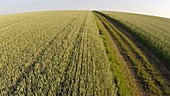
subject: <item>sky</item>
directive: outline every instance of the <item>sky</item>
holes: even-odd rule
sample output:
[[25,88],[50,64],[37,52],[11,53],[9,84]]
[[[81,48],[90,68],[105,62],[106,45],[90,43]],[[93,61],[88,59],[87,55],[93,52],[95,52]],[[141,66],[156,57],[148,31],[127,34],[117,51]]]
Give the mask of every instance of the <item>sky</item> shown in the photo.
[[115,11],[126,12],[135,13],[152,15],[157,16],[165,17],[170,18],[170,0],[0,0],[0,14],[10,14],[24,12],[40,11],[53,10],[104,10]]

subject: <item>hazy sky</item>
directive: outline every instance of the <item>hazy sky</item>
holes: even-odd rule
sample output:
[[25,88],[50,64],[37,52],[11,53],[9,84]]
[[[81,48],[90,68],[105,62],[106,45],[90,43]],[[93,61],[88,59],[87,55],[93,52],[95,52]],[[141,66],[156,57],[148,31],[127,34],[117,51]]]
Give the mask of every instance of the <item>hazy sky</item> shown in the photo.
[[35,11],[52,10],[90,10],[94,9],[101,10],[107,10],[116,11],[129,12],[146,14],[155,15],[159,16],[166,17],[170,18],[170,0],[0,0],[0,14],[5,14],[23,12]]

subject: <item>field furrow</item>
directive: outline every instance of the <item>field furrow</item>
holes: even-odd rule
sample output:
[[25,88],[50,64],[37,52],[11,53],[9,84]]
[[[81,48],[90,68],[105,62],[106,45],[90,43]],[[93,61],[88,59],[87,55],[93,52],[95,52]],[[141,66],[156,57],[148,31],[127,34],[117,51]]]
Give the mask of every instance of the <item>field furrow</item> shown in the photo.
[[109,33],[112,37],[119,49],[122,55],[125,59],[128,64],[130,64],[131,68],[131,70],[133,70],[134,75],[138,77],[135,78],[140,81],[140,85],[141,83],[143,88],[146,92],[146,94],[158,94],[163,95],[168,94],[168,86],[166,86],[167,83],[163,76],[159,73],[154,70],[156,70],[149,60],[139,48],[118,29],[114,26],[104,14],[96,13],[100,19],[103,23],[105,27],[108,31]]
[[[99,96],[108,95],[112,95],[112,78],[110,81],[110,71],[105,71],[110,69],[109,63],[105,54],[103,45],[99,35],[98,30],[95,23],[94,16],[91,12],[70,12],[72,15],[64,15],[63,17],[64,12],[60,15],[57,13],[53,12],[50,14],[40,14],[34,18],[30,18],[25,21],[18,22],[19,18],[15,21],[19,23],[6,25],[6,28],[10,28],[11,30],[5,29],[8,31],[4,34],[2,30],[2,35],[1,42],[4,42],[0,49],[1,55],[2,53],[0,60],[2,64],[0,72],[1,74],[1,80],[0,84],[2,85],[1,89],[1,95],[26,95],[30,96],[35,95],[81,95],[85,96],[88,95],[95,95]],[[17,35],[9,39],[9,35],[14,35],[12,34],[16,34]],[[109,77],[104,78],[107,73]],[[17,31],[18,27],[20,29],[18,33]],[[10,33],[13,29],[14,33]],[[97,59],[101,59],[100,63]],[[104,66],[105,63],[108,66]],[[34,23],[31,21],[33,19]],[[20,26],[18,25],[23,24]]]
[[[168,41],[169,37],[168,24],[169,20],[161,18],[154,18],[147,16],[115,12],[81,11],[68,11],[55,11],[33,12],[17,14],[5,15],[0,16],[0,96],[169,96],[170,84],[169,67],[167,67],[169,55],[169,45]],[[147,48],[153,48],[153,51]],[[133,23],[133,19],[137,20]],[[160,56],[155,55],[160,53]],[[160,24],[164,26],[159,26]]]
[[[153,54],[161,63],[160,65],[165,66],[165,68],[164,68],[166,73],[170,73],[167,71],[169,71],[170,55],[169,51],[170,47],[170,43],[168,41],[170,37],[169,32],[170,34],[170,29],[169,19],[156,17],[143,15],[128,14],[124,13],[116,12],[111,14],[108,12],[103,12],[105,13],[109,16],[115,21],[115,25],[119,25],[120,28],[125,30],[131,35],[145,48],[150,51],[150,54]],[[159,70],[159,66],[160,68],[159,64],[155,66],[158,66],[158,70]],[[168,74],[167,75],[168,77]]]
[[[33,70],[32,69],[32,67],[31,66],[26,68],[29,69],[25,71]],[[4,82],[9,82],[7,84],[9,84],[10,86],[10,82],[8,81],[2,81],[3,83],[1,84],[5,84],[7,83]],[[41,56],[43,54],[39,54],[39,56],[37,56],[37,58]],[[56,34],[57,37],[61,35],[58,34]],[[43,53],[43,51],[45,48],[44,49],[39,53]],[[25,69],[24,66],[19,66],[21,67]],[[23,77],[25,73],[24,74],[19,77]],[[11,85],[12,83],[13,81],[14,83],[14,79],[12,82],[11,80]],[[19,71],[24,71],[20,69]],[[15,76],[18,76],[16,74],[15,72]],[[61,32],[58,32],[61,34],[62,30]],[[2,89],[3,91],[3,87],[1,87]],[[19,81],[21,80],[19,79],[18,79]],[[16,65],[15,67],[17,67]],[[5,75],[4,73],[3,75]],[[14,76],[13,78],[15,78]],[[50,45],[50,42],[49,43]],[[35,62],[34,63],[35,65]],[[33,63],[32,62],[32,64],[33,64]],[[9,67],[9,66],[8,65],[8,67]],[[5,67],[4,66],[4,68],[5,68]]]
[[[41,59],[48,47],[50,47],[56,38],[57,38],[58,34],[56,34],[56,36],[51,39],[44,47],[40,52],[33,62],[26,67],[23,72],[24,73],[20,73],[22,74],[17,78],[16,83],[9,88],[8,95],[13,94],[14,94],[14,93],[16,90],[18,85],[22,80],[28,76],[29,76],[30,72],[32,72],[34,70],[35,66]],[[65,31],[66,29],[70,24],[71,23],[76,19],[74,19],[65,27],[64,28],[62,31]]]

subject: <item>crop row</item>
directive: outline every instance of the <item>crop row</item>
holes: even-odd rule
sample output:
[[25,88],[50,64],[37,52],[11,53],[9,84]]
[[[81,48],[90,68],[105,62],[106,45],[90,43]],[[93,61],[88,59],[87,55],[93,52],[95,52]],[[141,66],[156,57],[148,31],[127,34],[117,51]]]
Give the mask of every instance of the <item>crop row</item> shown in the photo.
[[71,12],[69,15],[64,12],[58,13],[57,12],[55,16],[53,12],[36,19],[33,19],[34,21],[29,20],[26,25],[29,31],[25,32],[24,27],[16,29],[16,31],[21,29],[21,33],[18,33],[18,38],[12,38],[11,45],[1,47],[2,58],[0,62],[2,64],[0,72],[1,76],[1,80],[0,83],[2,86],[0,90],[1,95],[63,95],[75,95],[82,96],[93,95],[102,96],[107,95],[111,96],[114,92],[114,87],[112,79],[112,75],[110,72],[110,65],[106,56],[104,46],[100,38],[93,14],[89,12]]
[[[7,46],[1,48],[1,67],[2,81],[1,79],[2,90],[8,89],[9,86],[13,85],[13,83],[15,83],[17,77],[22,73],[23,69],[29,65],[36,57],[48,42],[50,39],[54,37],[57,33],[61,33],[59,29],[60,29],[67,25],[67,23],[71,21],[75,16],[68,18],[62,18],[68,20],[61,23],[60,18],[56,18],[56,16],[50,15],[44,18],[39,18],[39,22],[37,19],[37,22],[31,21],[27,22],[29,24],[27,24],[21,28],[17,28],[10,33],[15,33],[16,31],[16,36],[21,34],[20,38],[11,38],[12,40],[12,44],[10,44]],[[25,31],[27,32],[26,34],[22,34],[22,32],[26,32]],[[7,34],[6,37],[12,37]],[[40,22],[44,20],[44,22]],[[27,30],[27,28],[29,28],[28,31]],[[41,24],[41,26],[38,25]],[[59,27],[59,28],[57,27],[58,25]],[[7,39],[6,42],[8,42]],[[48,19],[50,20],[45,20]],[[4,42],[6,41],[1,41]]]
[[164,63],[163,64],[169,71],[170,67],[169,68],[170,60],[170,43],[168,42],[170,38],[170,21],[169,19],[156,17],[150,16],[141,15],[133,14],[122,13],[116,12],[103,12],[105,13],[122,23],[124,27],[130,31],[130,34],[134,36],[136,39],[137,40],[142,44],[160,60]]
[[126,35],[119,30],[111,23],[110,24],[111,19],[105,15],[101,13],[102,14],[98,13],[100,14],[99,17],[103,22],[103,23],[108,30],[113,39],[116,43],[117,47],[118,46],[121,53],[125,59],[132,67],[132,69],[140,82],[143,86],[143,88],[146,92],[147,90],[147,94],[169,94],[168,92],[169,88],[167,84],[168,84],[161,74],[159,74],[159,71],[157,72],[153,65],[148,59],[142,52],[131,40],[126,37]]

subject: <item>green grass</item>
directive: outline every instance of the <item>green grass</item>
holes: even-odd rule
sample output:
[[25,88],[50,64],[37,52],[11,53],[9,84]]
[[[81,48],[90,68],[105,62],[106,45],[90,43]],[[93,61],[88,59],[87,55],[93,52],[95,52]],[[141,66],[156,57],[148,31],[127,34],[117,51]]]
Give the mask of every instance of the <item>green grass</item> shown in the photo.
[[[104,25],[102,25],[106,23],[107,22],[103,22],[98,19],[101,18],[99,15],[94,12],[94,13],[96,16],[96,20],[99,30],[101,37],[102,38],[105,45],[106,52],[110,62],[111,62],[111,69],[114,81],[117,83],[117,92],[118,90],[117,94],[120,96],[132,96],[136,94],[140,95],[143,94],[138,92],[140,91],[138,90],[143,91],[139,89],[139,85],[138,87],[137,84],[137,83],[132,75],[133,74],[130,74],[126,66],[123,61],[123,60],[120,56],[115,48],[113,48],[113,44],[112,43],[114,42],[111,42],[111,37],[109,40],[109,37],[107,33],[108,31],[112,31],[112,32],[115,30],[110,30],[106,29]],[[99,18],[97,18],[98,16]]]
[[[122,32],[115,27],[113,23],[114,22],[126,29],[142,43],[143,45],[153,49],[152,51],[159,59],[161,56],[161,60],[165,60],[165,65],[169,64],[168,61],[170,55],[169,52],[170,45],[168,41],[170,36],[169,27],[170,20],[162,18],[140,15],[120,13],[104,12],[110,16],[113,21],[100,14],[88,11],[47,11],[45,12],[34,12],[18,14],[4,15],[0,15],[0,94],[1,96],[12,95],[26,95],[31,96],[35,95],[40,96],[52,95],[63,96],[71,95],[78,96],[112,96],[119,95],[117,96],[156,95],[167,95],[169,90],[166,83],[159,72],[155,69],[143,52]],[[160,57],[156,55],[160,53]],[[137,22],[133,22],[134,19]]]
[[112,17],[116,20],[118,25],[124,27],[124,29],[128,30],[130,34],[131,34],[139,41],[145,46],[146,46],[148,50],[152,52],[155,56],[163,62],[164,66],[166,66],[170,71],[170,42],[169,44],[170,36],[170,19],[163,18],[151,16],[135,14],[131,14],[118,12],[103,12],[106,14]]
[[[143,84],[143,87],[145,91],[150,91],[145,93],[147,94],[153,95],[156,94],[162,95],[165,94],[169,94],[168,92],[169,88],[167,84],[163,78],[156,70],[150,62],[149,64],[149,62],[144,55],[141,50],[139,50],[135,44],[131,41],[121,32],[112,24],[107,20],[111,20],[107,16],[101,13],[102,14],[98,13],[102,16],[106,18],[102,18],[101,16],[103,22],[105,22],[106,26],[106,28],[110,30],[110,33],[117,43],[117,46],[119,46],[123,55],[124,53],[127,59],[128,59],[130,64],[133,66],[135,73],[135,74],[141,82],[139,83]],[[157,86],[161,86],[160,88]],[[164,91],[161,91],[162,90]]]

